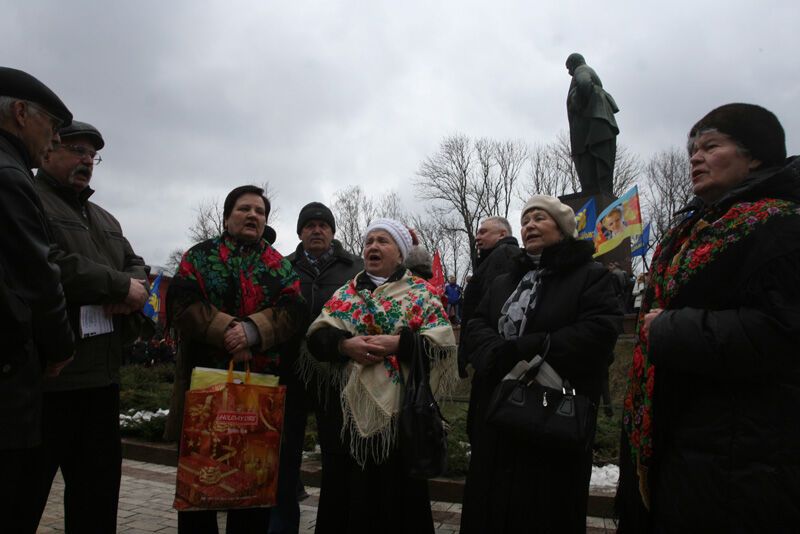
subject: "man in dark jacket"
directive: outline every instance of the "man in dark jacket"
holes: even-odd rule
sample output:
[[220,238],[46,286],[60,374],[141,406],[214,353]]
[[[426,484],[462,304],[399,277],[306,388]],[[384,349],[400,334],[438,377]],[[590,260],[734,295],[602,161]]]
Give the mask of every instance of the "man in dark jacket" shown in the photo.
[[119,373],[123,345],[134,340],[142,323],[140,312],[147,298],[147,269],[142,258],[134,253],[117,220],[107,211],[88,200],[94,191],[89,185],[94,167],[101,159],[97,153],[105,144],[100,132],[90,124],[76,121],[60,131],[61,143],[45,156],[36,178],[36,184],[52,233],[51,258],[60,268],[70,318],[77,340],[75,361],[59,377],[45,381],[43,420],[43,445],[44,479],[38,504],[43,511],[53,477],[60,466],[65,480],[65,530],[73,532],[115,532],[118,496],[121,471],[121,448],[119,428]]
[[3,341],[0,357],[0,468],[3,482],[0,486],[0,512],[4,532],[35,532],[38,518],[27,504],[35,497],[38,486],[38,447],[41,437],[41,386],[43,369],[48,376],[56,376],[73,355],[74,341],[67,317],[58,267],[48,261],[48,238],[42,206],[33,186],[31,168],[40,166],[43,154],[59,141],[58,130],[60,124],[72,122],[71,113],[56,95],[36,78],[16,69],[0,67],[0,228],[0,337]]
[[[500,217],[489,217],[482,222],[476,236],[476,245],[478,249],[478,265],[470,281],[464,289],[462,313],[461,319],[462,323],[460,339],[464,339],[468,328],[468,323],[493,280],[511,269],[513,259],[522,255],[522,251],[519,247],[517,239],[513,237],[511,227],[507,219]],[[459,348],[458,362],[460,376],[464,378],[468,377],[466,369],[468,362],[464,351]]]
[[[313,385],[306,391],[302,384],[288,388],[290,395],[287,399],[279,479],[278,506],[273,509],[269,533],[297,532],[299,527],[299,508],[297,500],[297,488],[307,413],[310,407],[317,409],[318,436],[323,453],[323,477],[330,474],[332,462],[326,461],[330,454],[348,454],[339,438],[342,417],[337,398],[330,399],[324,404],[315,402]],[[363,269],[363,260],[343,249],[341,243],[333,238],[336,228],[334,216],[328,207],[318,202],[312,202],[302,208],[298,217],[297,232],[301,242],[294,253],[287,257],[300,277],[302,294],[308,306],[312,320],[318,316],[323,306],[334,292]],[[328,501],[337,497],[335,492],[326,492],[325,503],[320,500],[320,509],[327,505],[340,506],[335,502]]]

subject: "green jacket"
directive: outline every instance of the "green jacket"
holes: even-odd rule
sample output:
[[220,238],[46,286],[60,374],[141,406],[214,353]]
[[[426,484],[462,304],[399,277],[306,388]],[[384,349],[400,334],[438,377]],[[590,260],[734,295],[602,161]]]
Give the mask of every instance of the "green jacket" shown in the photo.
[[119,382],[119,372],[123,345],[133,341],[143,323],[142,314],[114,315],[114,329],[112,333],[81,339],[79,331],[81,305],[98,305],[123,302],[127,295],[131,277],[146,280],[149,270],[142,258],[135,254],[128,240],[123,236],[120,224],[110,213],[88,200],[94,191],[88,187],[78,194],[41,170],[36,175],[35,184],[43,204],[51,235],[50,261],[59,266],[71,324],[76,335],[76,351],[74,361],[64,368],[59,377],[45,380],[45,390],[59,391],[101,387]]

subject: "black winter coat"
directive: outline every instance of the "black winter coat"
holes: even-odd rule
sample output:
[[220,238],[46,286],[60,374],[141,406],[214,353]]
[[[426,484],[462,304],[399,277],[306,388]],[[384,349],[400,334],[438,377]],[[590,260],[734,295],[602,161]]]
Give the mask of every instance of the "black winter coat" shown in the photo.
[[536,308],[529,313],[524,335],[515,340],[507,341],[497,333],[501,308],[522,277],[532,266],[527,256],[518,258],[512,271],[494,281],[469,326],[468,334],[463,343],[476,370],[470,409],[472,445],[470,467],[465,490],[461,528],[461,533],[584,532],[591,466],[591,451],[577,453],[538,447],[497,431],[485,422],[487,405],[494,388],[518,361],[531,358],[538,353],[547,333],[551,335],[551,346],[547,361],[582,394],[589,396],[596,404],[600,395],[602,380],[622,324],[622,313],[614,293],[610,274],[606,268],[592,260],[593,249],[590,243],[569,238],[544,250],[540,263],[546,270],[539,287]]
[[[796,532],[800,523],[800,157],[781,169],[769,169],[752,174],[746,181],[709,208],[695,202],[695,213],[680,224],[697,224],[701,217],[712,223],[736,204],[770,198],[796,202],[794,215],[775,217],[753,227],[750,233],[716,255],[684,284],[650,326],[649,351],[655,370],[653,401],[653,458],[649,474],[652,520],[664,532]],[[675,251],[671,243],[662,243],[662,248],[671,258]]]
[[[312,322],[320,313],[324,304],[328,301],[335,291],[343,286],[364,268],[362,259],[346,251],[338,240],[333,240],[333,255],[318,271],[308,262],[301,242],[296,251],[287,257],[300,277],[302,294],[310,310],[310,318]],[[325,453],[349,454],[349,450],[343,445],[340,436],[343,418],[340,405],[334,392],[322,392],[329,397],[323,401],[317,398],[315,387],[311,386],[306,390],[300,386],[297,390],[306,392],[306,398],[301,402],[304,412],[309,401],[317,414],[317,428],[320,444]]]
[[[493,249],[482,250],[481,259],[470,281],[464,289],[462,307],[460,341],[466,337],[469,322],[492,283],[498,277],[509,272],[513,267],[515,259],[523,256],[523,252],[518,243],[517,239],[512,236],[508,236],[499,240]],[[466,369],[468,362],[468,356],[463,349],[463,343],[460,343],[458,358],[459,372],[462,379],[467,377]]]
[[26,150],[19,140],[0,130],[0,246],[0,337],[3,341],[0,358],[0,450],[31,447],[39,444],[42,377],[42,363],[63,361],[72,355],[74,340],[67,318],[64,296],[59,277],[59,268],[48,262],[49,240],[41,202],[34,189]]

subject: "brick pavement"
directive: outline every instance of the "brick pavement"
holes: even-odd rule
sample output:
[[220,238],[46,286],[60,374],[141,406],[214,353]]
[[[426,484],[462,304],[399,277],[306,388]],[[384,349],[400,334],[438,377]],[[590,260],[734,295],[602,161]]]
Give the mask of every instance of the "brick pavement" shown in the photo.
[[[176,467],[153,464],[125,459],[123,463],[118,519],[118,533],[125,534],[177,533],[177,514],[172,508]],[[59,471],[56,477],[38,532],[42,534],[63,532],[63,480]],[[432,502],[436,534],[457,534],[460,521],[461,503]],[[301,502],[300,534],[310,534],[314,532],[319,492],[318,488],[306,487],[310,497]],[[596,534],[615,532],[611,521],[598,518],[587,518],[587,533]],[[225,515],[221,512],[218,516],[221,534],[225,532]]]

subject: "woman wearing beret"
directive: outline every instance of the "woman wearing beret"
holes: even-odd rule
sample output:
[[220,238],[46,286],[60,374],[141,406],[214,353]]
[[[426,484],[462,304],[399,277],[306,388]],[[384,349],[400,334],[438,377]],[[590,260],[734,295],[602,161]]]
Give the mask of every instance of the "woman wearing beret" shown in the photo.
[[[248,361],[253,372],[278,374],[284,377],[296,360],[300,340],[307,321],[306,306],[301,296],[299,279],[292,267],[263,237],[270,204],[259,187],[242,186],[234,189],[227,195],[223,206],[224,234],[195,245],[185,253],[169,288],[167,312],[170,322],[179,332],[180,344],[175,395],[171,412],[180,417],[184,410],[182,401],[192,368],[199,366],[226,369],[231,359],[237,362]],[[270,508],[235,509],[228,512],[226,533],[265,533],[269,523]],[[216,511],[178,511],[178,532],[194,534],[217,533]]]
[[694,200],[680,212],[676,223],[657,247],[639,317],[633,364],[623,415],[624,437],[621,452],[621,479],[618,494],[621,532],[796,532],[800,517],[800,160],[786,157],[784,131],[775,115],[758,105],[728,104],[712,110],[691,128],[688,139]]
[[402,223],[391,219],[378,219],[372,222],[366,233],[363,252],[365,270],[334,293],[308,331],[308,345],[318,376],[324,376],[338,387],[339,398],[329,398],[327,402],[340,404],[343,415],[342,437],[351,454],[327,465],[323,477],[316,526],[316,533],[430,533],[434,531],[427,480],[410,478],[403,469],[404,451],[397,443],[397,419],[404,391],[403,378],[407,376],[409,364],[417,349],[425,352],[420,356],[431,360],[431,385],[434,392],[444,394],[456,379],[454,334],[437,293],[425,280],[414,275],[402,264],[412,248],[412,235]]
[[[512,271],[494,280],[471,322],[464,344],[476,375],[471,394],[472,450],[465,491],[461,524],[461,533],[585,532],[587,503],[592,461],[591,442],[585,451],[570,451],[531,441],[487,424],[487,409],[492,392],[502,379],[519,361],[529,360],[543,351],[546,336],[550,336],[550,348],[546,360],[560,376],[597,405],[605,370],[609,363],[623,318],[608,270],[592,259],[594,249],[590,242],[576,240],[576,225],[573,210],[554,197],[535,195],[523,207],[521,235],[526,254],[519,257]],[[596,418],[596,409],[590,416]]]

